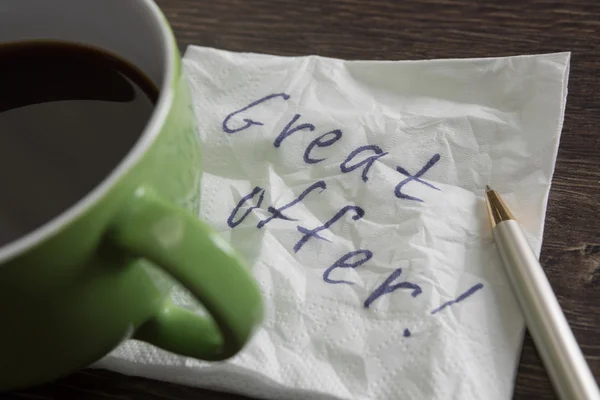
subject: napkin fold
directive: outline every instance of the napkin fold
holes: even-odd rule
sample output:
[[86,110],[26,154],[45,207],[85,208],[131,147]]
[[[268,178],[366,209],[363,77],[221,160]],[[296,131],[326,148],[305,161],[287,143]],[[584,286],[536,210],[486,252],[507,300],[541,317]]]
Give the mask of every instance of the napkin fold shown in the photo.
[[[127,341],[94,366],[126,373],[268,399],[416,399],[510,399],[524,330],[523,319],[505,276],[492,238],[483,198],[486,183],[503,194],[539,256],[547,198],[552,178],[565,107],[570,53],[493,58],[414,61],[347,61],[316,56],[286,57],[231,52],[192,46],[185,53],[184,66],[189,78],[199,121],[204,157],[201,215],[247,258],[266,302],[266,320],[242,353],[225,362],[208,363],[174,355],[135,340]],[[190,297],[178,288],[173,295],[177,303],[195,308]]]

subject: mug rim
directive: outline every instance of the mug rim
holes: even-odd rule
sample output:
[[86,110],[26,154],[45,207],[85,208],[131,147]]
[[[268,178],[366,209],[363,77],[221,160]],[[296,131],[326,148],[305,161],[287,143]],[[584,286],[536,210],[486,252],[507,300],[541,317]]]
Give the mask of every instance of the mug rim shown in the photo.
[[71,222],[84,214],[96,204],[120,179],[128,171],[139,161],[154,142],[165,122],[174,100],[173,80],[177,73],[178,59],[178,51],[175,37],[166,18],[157,4],[152,0],[137,0],[150,10],[160,30],[162,43],[167,54],[163,54],[164,74],[159,90],[158,100],[146,125],[135,144],[104,179],[75,203],[65,210],[43,224],[12,241],[0,247],[0,264],[18,256],[54,235]]

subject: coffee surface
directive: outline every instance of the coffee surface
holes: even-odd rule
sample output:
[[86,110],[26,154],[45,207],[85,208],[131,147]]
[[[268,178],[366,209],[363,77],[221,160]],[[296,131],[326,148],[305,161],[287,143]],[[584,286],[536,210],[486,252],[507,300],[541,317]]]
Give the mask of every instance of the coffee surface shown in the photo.
[[159,93],[152,82],[139,70],[125,61],[102,51],[78,45],[56,42],[24,42],[0,45],[0,247],[13,241],[49,221],[76,203],[107,177],[132,148],[142,133],[153,111]]

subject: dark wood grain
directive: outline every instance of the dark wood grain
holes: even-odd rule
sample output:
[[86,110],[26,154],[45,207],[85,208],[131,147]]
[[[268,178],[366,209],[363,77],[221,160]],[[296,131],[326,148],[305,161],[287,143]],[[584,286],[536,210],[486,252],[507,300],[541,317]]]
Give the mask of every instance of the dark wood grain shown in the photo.
[[[313,54],[350,59],[418,59],[497,56],[563,51],[572,51],[569,93],[562,138],[549,203],[541,260],[576,336],[596,377],[600,379],[600,236],[598,206],[600,187],[600,5],[598,0],[536,1],[371,0],[306,0],[298,1],[272,0],[158,0],[172,25],[182,50],[191,43],[235,51],[246,51],[285,55],[304,55]],[[26,391],[4,395],[8,399],[194,399],[242,399],[237,397],[137,378],[127,377],[104,371],[83,371],[60,381]],[[556,399],[551,386],[529,337],[525,341],[516,384],[515,399]]]

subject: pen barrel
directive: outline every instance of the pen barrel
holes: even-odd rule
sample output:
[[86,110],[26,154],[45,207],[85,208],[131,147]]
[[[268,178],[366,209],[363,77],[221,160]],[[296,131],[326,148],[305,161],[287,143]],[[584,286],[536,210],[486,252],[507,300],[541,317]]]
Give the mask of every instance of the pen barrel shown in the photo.
[[600,400],[600,393],[595,380],[576,341],[548,280],[539,262],[530,246],[519,225],[514,219],[498,223],[493,229],[494,237],[514,293],[517,298],[534,342],[557,393],[562,400]]

